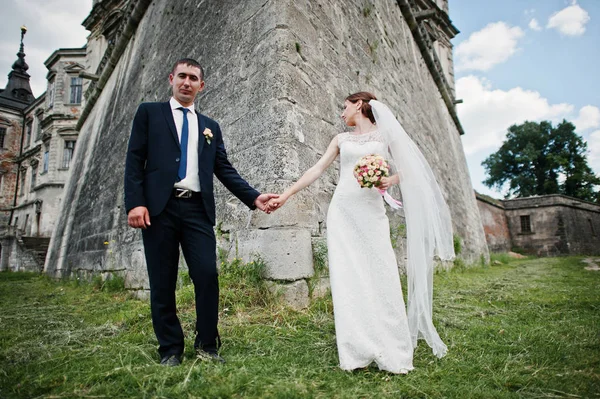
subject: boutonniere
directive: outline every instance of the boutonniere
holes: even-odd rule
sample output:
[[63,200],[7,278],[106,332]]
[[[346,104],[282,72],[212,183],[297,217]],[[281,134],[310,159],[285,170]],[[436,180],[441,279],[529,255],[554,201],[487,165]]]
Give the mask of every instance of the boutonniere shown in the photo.
[[203,132],[203,134],[205,138],[207,143],[210,145],[211,141],[213,137],[213,135],[210,129],[209,128],[205,128]]

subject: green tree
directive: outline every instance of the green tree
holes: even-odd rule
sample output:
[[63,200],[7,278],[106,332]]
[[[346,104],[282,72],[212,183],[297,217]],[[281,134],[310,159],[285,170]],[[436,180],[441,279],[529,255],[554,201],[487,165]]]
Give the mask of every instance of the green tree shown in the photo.
[[589,201],[600,201],[600,196],[596,190],[600,180],[593,172],[586,161],[587,144],[575,131],[575,125],[565,120],[555,127],[549,121],[535,122],[525,122],[519,125],[513,125],[508,130],[506,138],[499,150],[488,157],[482,163],[486,170],[487,177],[483,182],[486,186],[500,189],[509,182],[508,196],[524,197],[534,195],[556,194],[558,193]]

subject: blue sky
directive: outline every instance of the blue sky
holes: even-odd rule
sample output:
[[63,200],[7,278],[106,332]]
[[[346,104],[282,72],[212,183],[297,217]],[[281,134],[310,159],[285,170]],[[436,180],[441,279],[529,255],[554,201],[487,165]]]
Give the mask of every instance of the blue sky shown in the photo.
[[501,198],[504,193],[488,189],[481,182],[486,176],[480,162],[499,148],[508,127],[526,120],[549,120],[555,123],[564,118],[575,123],[578,132],[588,143],[590,165],[596,173],[600,173],[600,79],[597,71],[600,63],[600,0],[595,0],[449,0],[450,18],[461,33],[453,39],[455,68],[456,96],[465,102],[456,106],[466,133],[463,142],[474,188],[479,192]]

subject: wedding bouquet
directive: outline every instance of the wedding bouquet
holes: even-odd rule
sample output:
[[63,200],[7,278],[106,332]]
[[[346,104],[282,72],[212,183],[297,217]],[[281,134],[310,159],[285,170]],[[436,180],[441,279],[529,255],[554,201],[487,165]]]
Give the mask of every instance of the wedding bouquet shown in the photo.
[[354,175],[359,184],[362,188],[370,188],[379,186],[382,178],[389,176],[389,166],[386,160],[381,155],[375,154],[371,154],[360,158],[354,169]]
[[[377,188],[381,183],[381,179],[384,177],[388,177],[390,168],[388,163],[382,155],[375,154],[371,154],[362,157],[355,166],[353,173],[361,188]],[[389,195],[386,190],[378,189],[379,192],[383,197],[386,203],[394,209],[399,209],[402,207],[402,203]]]

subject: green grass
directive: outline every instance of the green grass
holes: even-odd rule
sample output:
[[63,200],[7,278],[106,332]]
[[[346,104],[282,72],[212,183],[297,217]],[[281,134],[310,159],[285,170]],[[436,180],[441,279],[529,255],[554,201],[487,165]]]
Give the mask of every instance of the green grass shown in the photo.
[[123,291],[100,290],[89,283],[55,282],[42,276],[20,273],[0,273],[0,398],[46,398],[99,397],[182,398],[208,397],[313,398],[442,398],[587,398],[600,397],[600,272],[586,271],[580,258],[547,258],[541,259],[511,260],[505,265],[436,273],[434,311],[438,331],[449,347],[449,354],[440,361],[421,341],[415,353],[415,370],[407,375],[391,375],[373,367],[346,373],[338,368],[331,299],[316,300],[307,311],[297,312],[282,307],[267,294],[259,278],[261,266],[226,264],[221,281],[222,310],[220,328],[224,345],[221,353],[228,360],[225,365],[196,362],[193,356],[193,317],[192,288],[187,278],[177,294],[183,327],[187,334],[185,360],[180,368],[163,368],[157,364],[156,343],[151,324],[148,303],[132,299]]

